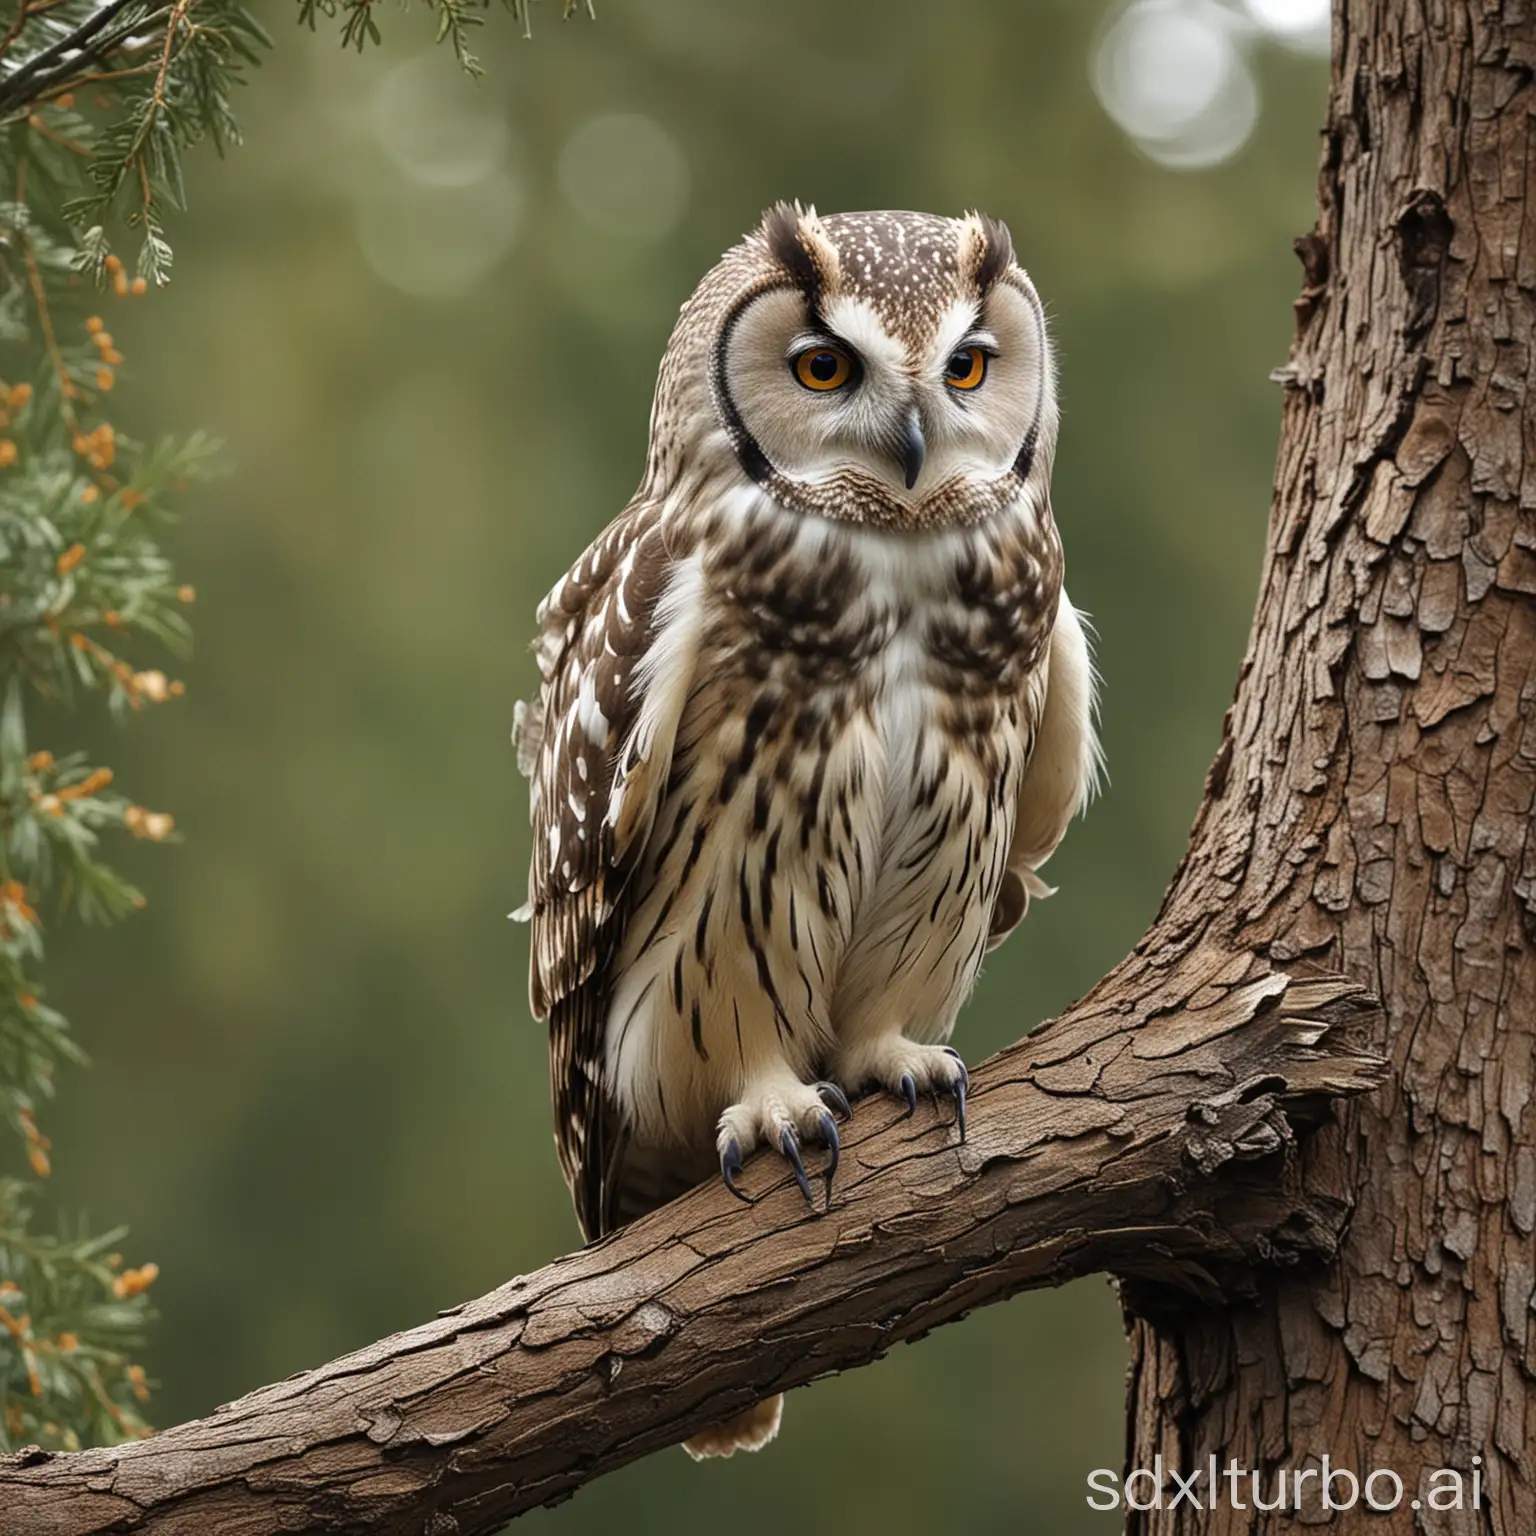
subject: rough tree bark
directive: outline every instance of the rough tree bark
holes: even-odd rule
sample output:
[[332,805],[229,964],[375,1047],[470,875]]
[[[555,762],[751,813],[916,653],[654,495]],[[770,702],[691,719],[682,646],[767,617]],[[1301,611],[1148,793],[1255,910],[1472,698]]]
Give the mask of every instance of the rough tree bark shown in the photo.
[[[1536,450],[1526,411],[1536,310],[1536,198],[1531,197],[1536,12],[1513,0],[1340,0],[1318,229],[1299,243],[1305,266],[1266,569],[1248,656],[1188,853],[1149,935],[1079,1006],[976,1071],[970,1143],[927,1109],[909,1123],[875,1100],[858,1107],[832,1213],[811,1218],[787,1180],[751,1210],[706,1187],[600,1244],[416,1329],[130,1448],[0,1459],[0,1536],[302,1531],[473,1536],[775,1391],[864,1362],[980,1304],[1097,1269],[1121,1276],[1132,1338],[1128,1464],[1194,1470],[1212,1454],[1267,1473],[1313,1463],[1393,1468],[1415,1492],[1431,1468],[1483,1466],[1482,1513],[1400,1512],[1370,1529],[1528,1536],[1536,1527],[1531,1473],[1536,1125],[1529,1103],[1536,1010]],[[1202,1498],[1128,1517],[1139,1536],[1271,1531],[1293,1518],[1210,1504]]]
[[[1392,1063],[1387,1090],[1357,1104],[1307,1149],[1308,1168],[1355,1191],[1349,1239],[1326,1273],[1263,1276],[1257,1304],[1220,1311],[1131,1292],[1130,1463],[1202,1464],[1210,1454],[1265,1470],[1319,1462],[1394,1469],[1423,1507],[1392,1516],[1392,1531],[1536,1533],[1536,1318],[1536,1112],[1531,1105],[1536,1017],[1536,383],[1532,377],[1536,316],[1536,9],[1522,0],[1345,0],[1336,6],[1333,79],[1316,230],[1297,244],[1307,272],[1291,359],[1267,562],[1249,654],[1187,860],[1160,919],[1286,966],[1305,956],[1360,980],[1386,1002],[1381,1048]],[[1207,1535],[1278,1528],[1232,1508],[1198,1514],[1187,1505],[1145,1514],[1133,1532]],[[1433,1468],[1472,1469],[1479,1456],[1487,1511],[1431,1511],[1421,1494]],[[1335,1518],[1345,1531],[1384,1523],[1358,1513]]]

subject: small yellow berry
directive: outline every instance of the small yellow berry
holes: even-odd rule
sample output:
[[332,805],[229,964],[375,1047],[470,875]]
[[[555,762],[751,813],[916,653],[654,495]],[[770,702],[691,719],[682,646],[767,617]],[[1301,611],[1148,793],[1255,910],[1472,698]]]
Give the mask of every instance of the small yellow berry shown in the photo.
[[154,703],[163,703],[169,695],[169,684],[165,674],[157,669],[135,673],[132,680],[133,687]]
[[161,841],[174,830],[174,818],[168,813],[149,812],[145,807],[135,805],[128,808],[124,815],[124,823],[134,835],[150,841]]
[[150,1288],[159,1275],[158,1265],[151,1263],[147,1263],[139,1268],[130,1268],[114,1279],[112,1287],[114,1294],[121,1298],[137,1296]]
[[94,770],[83,779],[59,791],[60,799],[79,799],[91,797],[111,784],[114,776],[111,769],[103,767]]

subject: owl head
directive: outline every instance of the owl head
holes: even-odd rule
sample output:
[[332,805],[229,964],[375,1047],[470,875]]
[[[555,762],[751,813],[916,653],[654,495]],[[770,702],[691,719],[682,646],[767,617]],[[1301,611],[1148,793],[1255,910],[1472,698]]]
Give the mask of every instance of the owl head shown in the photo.
[[917,528],[978,522],[1035,489],[1043,495],[1055,442],[1056,412],[1052,359],[1039,297],[1015,259],[1007,227],[979,213],[956,219],[893,211],[818,216],[814,209],[783,202],[770,209],[757,229],[722,258],[685,305],[664,361],[652,421],[651,476],[661,490],[694,464],[724,463],[789,511],[888,526]]

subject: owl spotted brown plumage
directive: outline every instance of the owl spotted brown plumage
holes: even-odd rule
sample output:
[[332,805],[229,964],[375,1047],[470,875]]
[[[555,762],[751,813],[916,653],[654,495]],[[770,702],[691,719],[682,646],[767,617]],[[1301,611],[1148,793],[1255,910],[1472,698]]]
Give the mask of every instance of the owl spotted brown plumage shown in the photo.
[[[915,1102],[922,1090],[954,1099],[957,1138],[965,1137],[966,1067],[946,1042],[986,951],[1008,934],[1044,887],[1038,872],[1091,792],[1097,767],[1090,658],[1079,619],[1063,592],[1063,557],[1048,498],[1057,423],[1052,360],[1039,301],[1001,223],[896,212],[828,216],[781,204],[707,275],[683,308],[661,366],[640,490],[540,606],[539,698],[517,711],[518,760],[532,783],[532,1007],[549,1025],[557,1146],[584,1234],[593,1239],[715,1173],[743,1195],[743,1161],[761,1145],[784,1157],[810,1200],[804,1149],[816,1147],[829,1201],[848,1095],[873,1086]],[[689,1442],[695,1454],[724,1453],[772,1438],[778,1399]]]

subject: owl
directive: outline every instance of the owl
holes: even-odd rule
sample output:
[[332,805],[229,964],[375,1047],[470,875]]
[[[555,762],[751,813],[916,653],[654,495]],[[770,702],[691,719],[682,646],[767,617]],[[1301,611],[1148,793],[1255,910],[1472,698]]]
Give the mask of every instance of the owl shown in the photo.
[[[965,1139],[967,1068],[947,1041],[984,958],[1047,889],[1039,873],[1095,786],[1094,676],[1082,622],[1068,599],[1048,490],[1058,422],[1052,354],[1040,302],[1000,221],[898,212],[838,214],[781,203],[710,271],[684,305],[659,369],[644,477],[636,494],[538,609],[538,697],[517,707],[514,738],[531,797],[531,1004],[548,1024],[556,1145],[583,1232],[592,1240],[711,1176],[745,1200],[774,1173],[744,1163],[760,1147],[784,1162],[814,1207],[813,1172],[830,1204],[849,1097],[866,1090],[951,1101],[954,1137]],[[773,1399],[688,1442],[695,1456],[758,1447],[777,1431],[781,1399]]]

